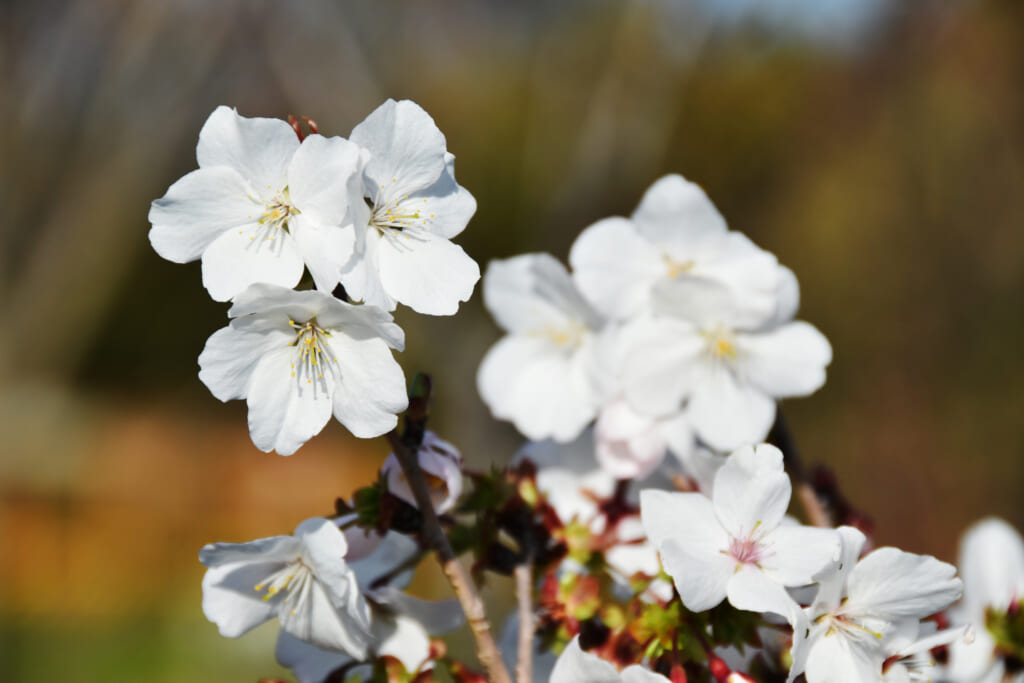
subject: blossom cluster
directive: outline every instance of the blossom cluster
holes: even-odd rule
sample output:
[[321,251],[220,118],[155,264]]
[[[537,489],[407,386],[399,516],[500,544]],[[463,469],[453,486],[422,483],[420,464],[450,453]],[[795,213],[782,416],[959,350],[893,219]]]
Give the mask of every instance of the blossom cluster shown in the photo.
[[[528,440],[509,466],[481,472],[466,469],[458,448],[426,428],[430,381],[406,391],[404,374],[392,354],[406,343],[390,312],[400,303],[427,315],[451,315],[469,298],[480,274],[476,263],[450,240],[464,229],[477,205],[457,182],[444,136],[418,104],[388,100],[344,138],[303,133],[297,122],[245,117],[218,107],[199,133],[198,167],[152,204],[150,242],[162,257],[178,262],[201,260],[203,284],[216,301],[230,301],[229,324],[211,336],[199,358],[199,378],[219,400],[246,399],[251,439],[259,449],[291,455],[334,417],[359,438],[388,435],[394,449],[374,482],[338,497],[333,514],[305,519],[292,534],[202,547],[204,613],[225,637],[239,637],[269,620],[280,624],[275,657],[302,683],[433,681],[439,668],[458,683],[488,680],[432,638],[460,627],[465,614],[455,601],[427,602],[406,592],[413,571],[431,550],[473,554],[473,576],[516,574],[519,606],[501,637],[502,656],[532,680],[555,683],[770,682],[845,683],[938,680],[954,683],[1024,683],[1024,543],[1012,526],[987,519],[967,532],[960,551],[961,579],[952,564],[892,547],[876,548],[862,517],[821,506],[817,492],[798,476],[777,402],[808,395],[822,387],[833,350],[821,331],[795,317],[800,297],[796,277],[771,254],[730,228],[700,187],[675,174],[654,182],[630,217],[606,218],[584,229],[569,250],[570,269],[548,254],[528,254],[489,263],[483,286],[484,303],[506,335],[488,351],[477,372],[478,391],[495,416],[512,422]],[[808,523],[800,522],[789,509],[797,485]],[[470,621],[478,638],[490,638],[474,606]],[[491,680],[509,680],[496,662],[487,660]],[[451,581],[465,609],[467,586]],[[394,429],[408,407],[403,432]]]
[[[222,105],[209,116],[200,133],[197,149],[198,169],[182,177],[152,204],[150,242],[160,256],[178,263],[201,260],[203,284],[213,299],[232,302],[229,325],[211,336],[199,359],[201,379],[219,400],[246,399],[251,437],[259,449],[289,455],[322,429],[332,415],[355,435],[366,439],[390,431],[407,404],[404,375],[389,351],[404,349],[404,334],[389,314],[400,303],[427,315],[452,315],[470,296],[480,275],[476,262],[450,240],[464,229],[477,208],[473,196],[454,181],[454,156],[447,151],[445,138],[430,116],[414,102],[388,100],[353,129],[348,139],[312,134],[304,136],[282,119],[247,118]],[[295,291],[306,272],[314,288]]]

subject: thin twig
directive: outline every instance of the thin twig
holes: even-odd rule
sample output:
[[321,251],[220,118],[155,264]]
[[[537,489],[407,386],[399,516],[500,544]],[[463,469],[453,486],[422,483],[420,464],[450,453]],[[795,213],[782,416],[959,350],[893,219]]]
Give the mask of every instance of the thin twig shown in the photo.
[[452,587],[463,610],[475,640],[479,659],[488,672],[491,683],[512,683],[490,630],[483,603],[471,581],[456,556],[441,526],[433,506],[428,486],[418,463],[418,446],[422,439],[422,423],[418,424],[408,416],[404,438],[395,430],[386,435],[397,458],[423,517],[423,530],[431,547],[436,551],[444,574]]
[[769,440],[773,443],[782,451],[786,467],[795,485],[796,491],[809,521],[813,526],[827,528],[833,526],[830,517],[813,487],[807,480],[802,460],[794,439],[780,407],[777,412],[776,420],[769,435]]
[[532,667],[533,639],[535,628],[532,600],[532,565],[528,563],[516,565],[514,573],[519,622],[517,663],[516,668],[516,683],[532,683]]

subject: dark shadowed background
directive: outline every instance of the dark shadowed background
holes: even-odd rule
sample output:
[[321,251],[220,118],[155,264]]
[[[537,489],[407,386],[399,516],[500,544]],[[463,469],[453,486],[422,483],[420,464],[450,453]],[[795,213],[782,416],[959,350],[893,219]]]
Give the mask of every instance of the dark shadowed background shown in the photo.
[[[247,438],[244,403],[219,404],[197,379],[196,359],[208,335],[225,324],[226,306],[207,299],[197,262],[183,267],[160,260],[148,245],[148,204],[195,164],[194,147],[201,124],[218,104],[234,105],[246,116],[311,115],[326,133],[343,135],[386,98],[413,98],[435,117],[456,157],[458,178],[479,200],[478,214],[458,241],[479,263],[528,251],[549,251],[564,260],[578,231],[600,217],[629,213],[657,176],[676,171],[701,184],[729,221],[793,269],[802,284],[802,316],[829,336],[836,354],[823,391],[785,407],[806,459],[834,467],[849,498],[875,516],[878,542],[953,560],[959,531],[982,514],[998,514],[1024,527],[1024,352],[1024,4],[1013,0],[692,0],[522,2],[15,0],[0,6],[0,433],[0,681],[214,683],[281,674],[271,658],[274,626],[229,642],[201,617],[197,550],[203,543],[288,533],[303,518],[329,512],[334,498],[370,481],[387,451],[383,441],[356,442],[335,422],[290,459],[258,452]],[[483,310],[479,292],[453,319],[396,314],[408,335],[403,368],[433,372],[438,392],[435,427],[475,464],[505,461],[520,442],[512,428],[491,419],[475,392],[474,369],[499,332]]]

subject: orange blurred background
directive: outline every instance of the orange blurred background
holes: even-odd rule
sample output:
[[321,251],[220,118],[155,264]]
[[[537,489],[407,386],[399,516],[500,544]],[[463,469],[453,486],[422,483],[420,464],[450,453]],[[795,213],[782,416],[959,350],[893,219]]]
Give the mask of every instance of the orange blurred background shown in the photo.
[[[371,480],[388,450],[382,440],[359,443],[334,423],[290,459],[258,452],[248,439],[243,403],[219,404],[198,381],[196,359],[207,336],[225,324],[225,306],[208,300],[196,264],[178,266],[158,259],[147,241],[149,203],[195,165],[194,144],[204,119],[219,103],[250,116],[311,115],[326,134],[344,134],[387,97],[415,99],[436,118],[457,158],[458,179],[478,198],[479,212],[458,241],[479,263],[528,251],[549,251],[564,260],[578,231],[603,216],[629,213],[657,176],[676,171],[701,184],[729,221],[793,269],[802,283],[802,316],[828,335],[836,353],[827,384],[816,396],[787,404],[786,413],[807,460],[833,466],[848,497],[875,516],[879,542],[955,560],[957,534],[981,515],[998,514],[1023,527],[1024,365],[1024,93],[1024,6],[1013,0],[815,2],[718,0],[410,3],[105,0],[16,0],[0,10],[2,113],[0,182],[0,681],[245,681],[281,673],[272,660],[273,627],[234,642],[220,638],[201,615],[197,549],[210,540],[244,540],[286,532]],[[477,295],[453,318],[427,318],[399,310],[409,349],[398,358],[407,372],[433,372],[438,393],[434,426],[476,465],[505,461],[520,443],[512,428],[491,419],[475,392],[474,372],[485,350],[499,336]]]

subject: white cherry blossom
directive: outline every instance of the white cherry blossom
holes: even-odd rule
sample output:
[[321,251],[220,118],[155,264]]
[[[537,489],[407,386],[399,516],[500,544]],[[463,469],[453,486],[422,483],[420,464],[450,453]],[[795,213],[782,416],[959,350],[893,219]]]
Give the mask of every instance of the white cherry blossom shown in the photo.
[[551,438],[561,442],[573,441],[594,417],[608,396],[613,332],[604,328],[604,319],[581,296],[563,265],[549,254],[526,254],[511,259],[491,261],[484,279],[484,303],[497,322],[508,334],[489,349],[477,373],[477,389],[495,417],[513,422],[518,430],[532,441]]
[[772,317],[778,309],[778,291],[785,274],[772,254],[757,247],[742,234],[728,230],[725,221],[700,187],[678,175],[668,175],[655,182],[647,191],[630,219],[616,217],[604,219],[585,229],[574,243],[569,258],[575,280],[586,297],[607,316],[621,321],[634,318],[650,310],[652,289],[659,283],[671,281],[686,289],[694,288],[704,297],[710,288],[716,291],[716,296],[732,299],[748,324],[758,324]]
[[801,610],[784,589],[813,583],[814,576],[839,558],[839,539],[834,531],[782,523],[791,495],[791,482],[783,470],[781,451],[764,443],[756,447],[744,447],[732,453],[716,475],[712,499],[700,493],[680,493],[652,490],[641,491],[641,517],[649,539],[659,551],[665,571],[672,577],[684,605],[695,613],[712,608],[727,598],[736,609],[779,614],[786,617],[798,635],[803,621]]
[[[1016,530],[1002,519],[987,518],[972,525],[961,541],[958,560],[964,587],[962,601],[950,611],[950,617],[957,623],[972,625],[975,636],[973,642],[960,641],[952,643],[946,676],[955,683],[998,683],[1005,680],[1007,672],[1004,660],[995,649],[995,640],[986,627],[987,612],[1005,613],[1014,603],[1019,607],[1024,596],[1024,541]],[[1024,683],[1024,672],[1018,672],[1009,679],[1015,683]]]
[[639,665],[628,666],[620,672],[610,663],[592,654],[583,651],[579,644],[578,635],[569,644],[559,657],[549,678],[549,683],[668,683],[669,679]]
[[832,351],[827,339],[810,324],[800,321],[780,323],[774,319],[759,327],[743,327],[741,312],[727,300],[715,300],[713,290],[706,299],[699,296],[697,287],[668,283],[655,292],[655,315],[632,322],[622,331],[622,344],[631,350],[625,357],[622,379],[626,398],[638,412],[656,416],[670,415],[685,405],[688,418],[700,439],[716,450],[725,451],[765,438],[776,416],[776,399],[810,395],[825,383],[825,369],[831,361]]
[[596,457],[603,469],[620,479],[642,478],[652,473],[662,462],[668,450],[685,463],[696,447],[694,431],[683,410],[663,418],[652,417],[638,413],[622,398],[606,404],[600,411],[595,425]]
[[963,583],[955,577],[956,568],[933,557],[913,554],[889,547],[880,548],[857,561],[865,540],[863,533],[853,527],[841,527],[842,551],[841,561],[835,570],[819,576],[820,587],[816,599],[806,611],[811,626],[806,641],[794,644],[790,681],[803,672],[809,683],[856,683],[881,679],[885,659],[903,654],[921,635],[920,620],[946,608],[960,596]]
[[310,135],[301,144],[290,125],[279,119],[241,117],[235,110],[221,105],[210,116],[200,132],[197,154],[199,168],[174,183],[163,197],[154,201],[148,217],[153,226],[149,235],[153,247],[163,258],[180,263],[201,259],[203,284],[215,300],[227,301],[253,283],[264,282],[291,288],[298,283],[307,265],[319,288],[331,291],[340,277],[340,266],[352,257],[353,229],[342,227],[348,221],[349,195],[359,186],[368,154],[357,145],[342,139]]
[[[441,439],[433,432],[427,430],[417,454],[419,465],[426,477],[435,509],[438,514],[443,514],[453,509],[462,491],[462,457],[459,451],[451,444]],[[392,453],[386,459],[381,471],[387,482],[389,492],[415,507],[417,503],[396,456]]]
[[314,517],[301,523],[292,536],[277,536],[244,543],[215,543],[203,547],[199,554],[200,562],[208,568],[203,580],[203,611],[207,618],[219,627],[221,635],[234,638],[275,617],[279,619],[282,628],[297,638],[322,648],[346,653],[357,658],[364,657],[371,639],[369,608],[359,588],[355,574],[345,561],[348,546],[344,535],[332,521]]
[[340,278],[349,296],[392,311],[398,302],[427,315],[451,315],[457,311],[459,302],[468,300],[480,275],[478,264],[450,240],[462,231],[476,210],[475,198],[454,180],[454,156],[447,152],[445,138],[430,116],[413,101],[386,101],[353,129],[350,139],[372,155],[362,175],[363,185],[352,199],[355,255],[345,266]]
[[408,407],[404,377],[389,348],[402,350],[405,335],[386,312],[373,306],[353,306],[319,291],[294,291],[272,285],[256,284],[237,296],[229,312],[231,323],[211,336],[199,358],[200,378],[219,400],[247,399],[251,437],[258,448],[288,456],[323,428],[332,414],[358,438],[379,437],[397,424],[396,414]]

